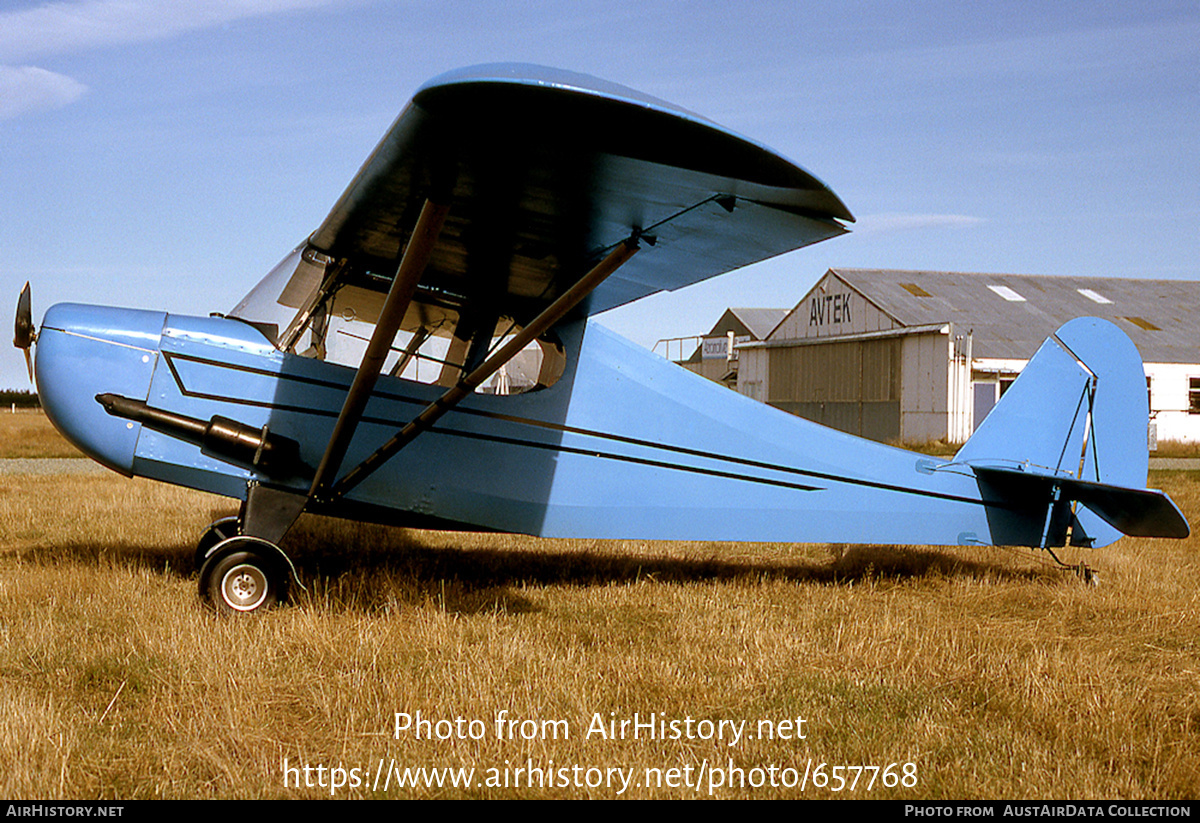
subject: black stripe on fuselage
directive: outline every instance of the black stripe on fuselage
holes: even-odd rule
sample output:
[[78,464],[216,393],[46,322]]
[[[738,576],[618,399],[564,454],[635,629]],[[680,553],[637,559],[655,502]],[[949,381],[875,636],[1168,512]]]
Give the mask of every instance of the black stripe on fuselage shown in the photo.
[[[986,502],[975,498],[769,463],[728,455],[711,453],[682,446],[667,445],[632,437],[491,411],[458,407],[452,413],[467,415],[653,449],[670,453],[704,458],[746,467],[881,490],[976,505],[1018,509],[1001,501]],[[337,418],[339,411],[286,405],[188,390],[172,361],[176,359],[320,387],[347,391],[350,384],[296,375],[290,375],[257,367],[244,366],[192,355],[162,351],[179,391],[186,397],[258,407],[287,412]],[[807,491],[820,491],[824,488],[755,477],[713,469],[706,469],[630,456],[505,437],[442,428],[430,430],[445,435],[453,435],[523,446],[589,455],[683,471],[695,472]],[[425,407],[430,401],[377,389],[371,397]],[[362,423],[395,427],[395,420],[363,416]]]

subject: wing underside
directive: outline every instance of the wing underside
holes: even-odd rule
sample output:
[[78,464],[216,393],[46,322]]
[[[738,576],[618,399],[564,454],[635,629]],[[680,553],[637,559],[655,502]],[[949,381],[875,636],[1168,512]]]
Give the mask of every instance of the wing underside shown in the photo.
[[487,302],[518,321],[534,316],[631,232],[642,234],[655,250],[633,261],[594,292],[579,310],[592,314],[664,289],[673,289],[843,233],[842,221],[854,220],[839,199],[820,181],[775,153],[682,109],[591,78],[525,66],[493,66],[459,71],[430,82],[415,95],[308,243],[310,247],[338,264],[341,277],[350,283],[384,291],[427,198],[448,206],[445,222],[420,284],[427,303]]

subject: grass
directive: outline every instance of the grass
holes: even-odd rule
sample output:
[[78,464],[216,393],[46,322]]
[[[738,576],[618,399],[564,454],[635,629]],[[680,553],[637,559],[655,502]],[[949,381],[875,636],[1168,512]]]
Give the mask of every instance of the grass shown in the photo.
[[0,412],[0,459],[11,458],[52,458],[83,457],[82,453],[61,435],[41,410],[19,410],[11,413]]
[[[963,444],[953,443],[942,440],[928,440],[916,442],[893,442],[888,444],[898,447],[925,454],[930,456],[948,459],[954,455]],[[1182,441],[1165,441],[1158,441],[1156,450],[1150,453],[1150,458],[1200,458],[1200,442]]]
[[[681,782],[732,767],[768,785],[713,788],[715,797],[1012,798],[1190,798],[1200,783],[1200,571],[1196,541],[1125,539],[1110,548],[1070,555],[1093,564],[1103,584],[1090,588],[1030,550],[572,541],[398,530],[305,517],[287,540],[308,588],[290,606],[250,619],[222,620],[198,601],[189,555],[205,523],[230,510],[226,500],[159,484],[100,476],[0,477],[0,794],[12,798],[615,797],[617,787],[512,784],[517,767],[563,768],[636,770],[625,797],[708,797]],[[770,766],[778,777],[801,774],[810,766],[916,764],[916,785],[846,789],[770,786]],[[594,722],[632,718],[742,723],[753,739],[610,739],[585,733]],[[478,785],[372,788],[380,761],[400,767],[475,768]],[[411,731],[394,736],[395,714],[417,714],[449,733],[458,717],[484,734],[421,740]],[[1190,513],[1200,512],[1200,480],[1192,473],[1160,473],[1151,478]],[[360,784],[332,790],[315,767],[356,769]],[[501,713],[525,724],[530,739],[494,734]],[[284,762],[327,786],[284,785]],[[787,720],[790,739],[769,739],[766,729]]]
[[1151,453],[1151,457],[1170,458],[1200,458],[1200,442],[1168,441],[1159,441],[1156,451]]

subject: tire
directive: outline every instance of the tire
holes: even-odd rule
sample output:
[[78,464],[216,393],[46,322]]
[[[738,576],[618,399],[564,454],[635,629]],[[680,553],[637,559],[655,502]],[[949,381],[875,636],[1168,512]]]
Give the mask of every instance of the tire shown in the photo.
[[220,548],[208,558],[201,573],[201,590],[213,607],[221,614],[249,614],[263,611],[286,600],[287,575],[279,560],[257,546],[253,538],[233,538],[224,542],[231,545]]

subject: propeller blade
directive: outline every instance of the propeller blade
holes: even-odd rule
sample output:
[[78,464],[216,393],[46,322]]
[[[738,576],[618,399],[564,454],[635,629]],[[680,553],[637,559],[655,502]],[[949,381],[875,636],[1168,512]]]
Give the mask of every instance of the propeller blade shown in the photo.
[[23,350],[27,366],[30,382],[34,381],[31,347],[36,338],[36,332],[33,325],[31,307],[31,289],[28,281],[19,296],[15,320],[14,333],[14,346]]
[[30,285],[27,281],[19,297],[15,321],[14,346],[28,351],[35,338],[35,334],[32,319]]

